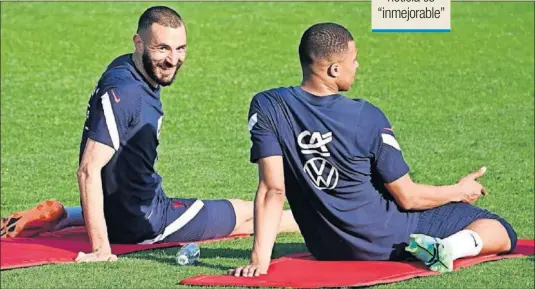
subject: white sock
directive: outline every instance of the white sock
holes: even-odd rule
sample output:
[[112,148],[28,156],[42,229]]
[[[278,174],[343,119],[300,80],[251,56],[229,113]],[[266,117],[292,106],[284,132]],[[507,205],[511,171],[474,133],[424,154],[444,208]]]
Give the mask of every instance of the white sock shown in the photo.
[[479,235],[475,232],[471,230],[465,229],[454,234],[442,240],[442,244],[451,252],[453,260],[464,257],[475,256],[479,254],[483,246],[483,241]]
[[65,207],[66,215],[63,219],[59,221],[57,225],[51,230],[53,231],[57,231],[67,227],[74,226],[84,226],[85,224],[82,213],[82,209],[79,205],[78,207]]

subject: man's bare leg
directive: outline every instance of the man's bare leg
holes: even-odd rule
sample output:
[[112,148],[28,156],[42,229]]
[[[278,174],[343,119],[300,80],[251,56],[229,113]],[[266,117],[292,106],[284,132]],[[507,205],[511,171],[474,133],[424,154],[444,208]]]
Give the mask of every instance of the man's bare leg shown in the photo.
[[[254,234],[254,202],[250,201],[246,201],[237,199],[229,199],[234,208],[236,216],[236,223],[235,228],[232,234]],[[279,228],[279,232],[298,232],[300,231],[291,211],[289,210],[285,210],[282,215],[280,224]]]
[[[56,205],[62,209],[61,217],[56,217],[47,222],[46,226],[39,226],[39,228],[32,228],[32,230],[27,230],[29,235],[34,235],[48,231],[55,231],[72,226],[83,226],[85,225],[82,212],[82,208],[80,206],[70,207],[63,207],[60,202],[54,201]],[[254,203],[250,201],[246,201],[237,199],[230,199],[236,215],[236,223],[235,228],[232,234],[254,234],[254,223],[253,219],[254,211]],[[299,228],[290,210],[285,210],[283,213],[279,229],[280,232],[299,232]],[[3,228],[8,224],[9,217],[6,220],[2,226],[2,237],[7,236],[7,228]]]

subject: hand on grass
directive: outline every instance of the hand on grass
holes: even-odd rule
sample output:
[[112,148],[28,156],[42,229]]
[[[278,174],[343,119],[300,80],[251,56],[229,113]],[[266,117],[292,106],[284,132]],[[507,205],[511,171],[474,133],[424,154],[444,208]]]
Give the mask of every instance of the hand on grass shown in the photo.
[[114,262],[118,260],[117,256],[111,253],[111,249],[107,249],[109,250],[97,250],[93,252],[87,254],[83,252],[79,252],[79,253],[75,260],[77,263],[92,262]]
[[268,268],[268,266],[263,266],[256,264],[248,264],[250,265],[237,267],[236,269],[232,269],[228,271],[228,274],[231,275],[238,277],[242,276],[243,277],[256,277],[265,274],[267,274]]

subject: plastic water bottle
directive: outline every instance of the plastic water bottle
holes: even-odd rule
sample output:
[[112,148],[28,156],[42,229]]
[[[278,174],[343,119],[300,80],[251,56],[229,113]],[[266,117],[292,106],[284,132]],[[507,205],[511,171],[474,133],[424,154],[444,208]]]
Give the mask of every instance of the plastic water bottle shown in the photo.
[[178,252],[176,256],[176,263],[182,266],[192,265],[193,264],[199,259],[200,255],[200,248],[197,244],[193,243],[189,243],[181,248]]

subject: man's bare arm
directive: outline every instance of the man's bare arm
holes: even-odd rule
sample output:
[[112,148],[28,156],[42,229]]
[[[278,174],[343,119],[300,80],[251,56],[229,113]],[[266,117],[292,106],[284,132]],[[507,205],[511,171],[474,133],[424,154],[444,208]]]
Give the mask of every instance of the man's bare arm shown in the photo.
[[255,200],[254,219],[254,240],[250,265],[240,267],[229,271],[229,274],[237,276],[245,276],[249,277],[267,273],[269,266],[273,247],[275,242],[283,211],[284,202],[286,198],[285,194],[284,171],[282,156],[273,156],[259,160],[259,184]]
[[101,174],[101,170],[109,161],[115,152],[113,148],[95,141],[88,139],[78,172],[78,181],[85,223],[92,249],[92,253],[86,254],[81,251],[75,261],[80,262],[107,261],[114,261],[118,258],[111,253],[111,247],[108,238],[106,222],[104,217],[103,200],[103,194]]
[[423,184],[414,183],[408,174],[407,174],[393,182],[385,185],[401,208],[408,210],[422,210],[437,207],[452,202],[461,202],[474,203],[482,194],[486,195],[486,190],[476,179],[484,175],[486,168],[481,169],[464,177],[457,184],[446,186],[434,186]]

